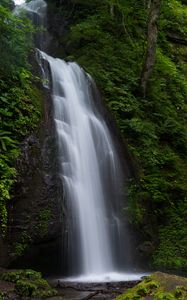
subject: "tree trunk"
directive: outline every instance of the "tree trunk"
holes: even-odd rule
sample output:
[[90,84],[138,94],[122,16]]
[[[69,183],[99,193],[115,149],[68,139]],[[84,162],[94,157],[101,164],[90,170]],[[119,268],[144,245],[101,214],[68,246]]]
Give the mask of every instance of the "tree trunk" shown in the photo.
[[161,0],[153,0],[149,1],[149,5],[150,3],[149,10],[148,24],[147,45],[147,49],[145,58],[142,71],[141,78],[141,86],[143,93],[144,98],[146,96],[147,88],[148,81],[150,77],[155,63],[156,51],[158,32],[157,21],[158,21],[160,10]]

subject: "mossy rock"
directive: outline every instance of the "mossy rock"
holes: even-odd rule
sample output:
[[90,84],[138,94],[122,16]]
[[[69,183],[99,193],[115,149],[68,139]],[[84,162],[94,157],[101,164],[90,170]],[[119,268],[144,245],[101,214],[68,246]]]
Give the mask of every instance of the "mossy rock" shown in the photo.
[[50,286],[48,282],[44,279],[42,278],[38,278],[40,279],[37,279],[33,281],[37,286],[38,288],[45,289],[50,288]]
[[29,269],[26,269],[24,273],[26,278],[33,280],[40,280],[41,279],[42,281],[42,276],[40,272],[37,272],[33,270]]
[[[6,272],[2,273],[0,277],[3,280],[15,283],[15,287],[14,289],[15,293],[22,297],[51,297],[57,295],[57,291],[56,290],[51,288],[49,284],[46,280],[42,278],[41,273],[28,269],[24,270],[18,270]],[[1,293],[0,295],[0,300],[4,299],[2,298],[1,297]]]
[[51,297],[56,295],[57,293],[57,291],[56,290],[51,288],[47,281],[43,279],[38,279],[40,280],[35,280],[31,281],[27,280],[18,280],[15,286],[15,291],[19,296],[24,297]]
[[29,279],[34,280],[41,279],[42,277],[41,273],[30,269],[25,269],[27,270],[17,270],[13,271],[5,272],[2,274],[0,276],[1,279],[6,281],[15,283],[19,280],[24,279]]
[[152,275],[144,278],[144,280],[140,283],[131,289],[129,289],[122,295],[121,295],[115,299],[118,300],[148,300],[146,299],[153,300],[186,300],[187,298],[187,278],[184,278],[179,276],[171,275],[159,272],[157,272]]
[[39,289],[38,289],[35,291],[34,291],[32,296],[36,297],[40,297],[45,298],[52,297],[57,295],[57,291],[54,289],[50,288],[45,290]]
[[29,296],[29,297],[33,295],[34,291],[38,290],[37,289],[37,285],[36,285],[33,283],[26,280],[18,280],[15,286],[15,290],[16,294],[20,295],[21,296]]
[[19,280],[21,275],[21,271],[15,271],[11,272],[6,272],[0,275],[0,278],[5,281],[12,282],[14,283],[18,281],[16,280]]

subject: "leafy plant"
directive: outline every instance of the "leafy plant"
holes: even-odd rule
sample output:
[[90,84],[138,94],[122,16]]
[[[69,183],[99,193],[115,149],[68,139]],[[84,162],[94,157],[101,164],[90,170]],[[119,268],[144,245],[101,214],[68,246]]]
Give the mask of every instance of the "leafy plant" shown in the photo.
[[20,151],[20,145],[24,138],[37,128],[41,113],[40,102],[41,97],[37,89],[33,85],[34,79],[29,69],[28,56],[32,49],[32,35],[34,30],[30,23],[26,18],[20,19],[14,15],[12,13],[9,8],[11,5],[11,1],[7,0],[2,0],[0,6],[0,54],[0,100],[1,104],[0,111],[0,120],[1,124],[0,135],[0,175],[1,179],[0,186],[0,233],[4,235],[6,233],[7,217],[7,205],[12,197],[12,189],[16,179],[15,161],[19,155]]

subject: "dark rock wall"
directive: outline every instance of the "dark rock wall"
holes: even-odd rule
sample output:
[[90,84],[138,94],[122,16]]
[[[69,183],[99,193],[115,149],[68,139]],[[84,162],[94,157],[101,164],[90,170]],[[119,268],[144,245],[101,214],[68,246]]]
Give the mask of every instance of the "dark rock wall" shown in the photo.
[[[16,168],[18,172],[17,181],[13,192],[14,196],[9,206],[9,225],[8,229],[6,258],[2,257],[2,265],[7,265],[18,267],[34,267],[39,270],[49,273],[53,266],[56,271],[60,265],[61,238],[63,225],[62,207],[63,193],[58,172],[57,153],[57,147],[55,141],[55,132],[52,118],[53,112],[51,99],[47,92],[43,92],[43,119],[37,131],[25,139],[21,146],[21,154],[16,163]],[[37,68],[33,71],[38,73],[37,66],[33,66]],[[39,89],[44,89],[40,85]],[[5,246],[5,242],[2,244]]]

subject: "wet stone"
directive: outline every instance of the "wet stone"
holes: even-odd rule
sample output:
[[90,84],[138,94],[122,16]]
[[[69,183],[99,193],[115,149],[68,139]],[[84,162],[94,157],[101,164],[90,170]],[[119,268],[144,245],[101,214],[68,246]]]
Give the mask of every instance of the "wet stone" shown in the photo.
[[57,288],[59,295],[62,295],[59,297],[54,297],[50,299],[53,300],[62,300],[60,299],[67,300],[87,300],[91,299],[96,300],[111,300],[121,294],[127,289],[132,287],[141,281],[118,282],[102,283],[85,283],[69,282],[65,282],[54,280],[50,282],[53,286],[53,287]]

